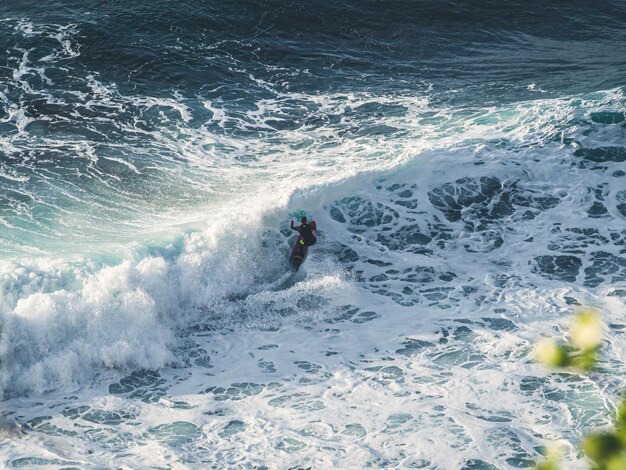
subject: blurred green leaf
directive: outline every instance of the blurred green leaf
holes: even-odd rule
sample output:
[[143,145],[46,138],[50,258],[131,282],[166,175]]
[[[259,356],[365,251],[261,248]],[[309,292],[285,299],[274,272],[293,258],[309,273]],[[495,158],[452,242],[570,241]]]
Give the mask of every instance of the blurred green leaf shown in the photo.
[[623,448],[623,444],[620,438],[611,433],[600,433],[596,434],[593,434],[585,438],[582,444],[583,450],[588,457],[602,468],[604,466],[614,457],[618,457]]
[[570,327],[571,343],[576,347],[585,350],[594,349],[600,345],[604,334],[604,326],[601,320],[599,313],[593,309],[589,308],[581,308],[576,311],[574,318]]
[[606,470],[626,470],[626,455],[622,452],[621,454],[613,457],[607,462],[606,466]]
[[537,343],[535,350],[535,356],[538,361],[546,365],[553,367],[565,367],[568,363],[568,357],[564,346],[558,345],[553,339],[545,338]]
[[618,429],[622,429],[626,431],[626,398],[624,398],[619,408],[618,409],[616,423]]
[[559,470],[559,467],[557,462],[551,461],[546,461],[540,463],[536,465],[536,469],[539,470]]
[[586,371],[593,369],[596,365],[598,361],[598,348],[593,348],[595,349],[590,349],[574,352],[568,354],[568,362],[574,367],[576,367]]

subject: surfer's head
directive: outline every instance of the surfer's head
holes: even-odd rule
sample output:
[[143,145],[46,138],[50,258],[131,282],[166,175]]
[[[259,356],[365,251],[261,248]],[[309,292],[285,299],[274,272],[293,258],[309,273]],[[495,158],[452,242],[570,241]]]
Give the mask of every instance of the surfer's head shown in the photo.
[[302,216],[301,218],[301,222],[302,224],[306,224],[307,222],[307,218],[306,216]]

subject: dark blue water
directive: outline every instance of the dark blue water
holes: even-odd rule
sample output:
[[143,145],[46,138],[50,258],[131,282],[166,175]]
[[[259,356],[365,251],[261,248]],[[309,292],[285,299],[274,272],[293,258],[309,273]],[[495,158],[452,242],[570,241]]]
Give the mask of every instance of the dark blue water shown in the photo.
[[23,20],[77,26],[81,55],[65,65],[77,75],[88,72],[99,74],[104,80],[116,83],[120,90],[153,93],[176,89],[190,96],[206,93],[218,86],[237,97],[261,91],[248,75],[271,82],[280,89],[322,91],[373,87],[388,91],[411,89],[431,83],[437,93],[469,88],[464,98],[467,103],[488,97],[492,101],[522,99],[528,80],[553,94],[614,88],[623,84],[626,7],[622,1],[562,2],[556,4],[489,1],[463,2],[434,1],[378,2],[270,2],[154,2],[129,5],[125,2],[47,2],[31,6],[19,2],[1,7],[5,25],[1,40],[3,48],[9,51],[9,64],[14,47],[37,47],[32,58],[46,53],[46,41],[28,41],[11,31],[11,25]]

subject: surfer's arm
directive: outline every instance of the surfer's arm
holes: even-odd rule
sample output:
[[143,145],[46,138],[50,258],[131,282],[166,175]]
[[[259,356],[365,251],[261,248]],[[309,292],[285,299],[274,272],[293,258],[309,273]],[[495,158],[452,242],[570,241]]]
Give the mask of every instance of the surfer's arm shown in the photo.
[[291,230],[299,231],[298,230],[298,228],[294,226],[294,224],[293,220],[291,220],[291,224],[290,226]]

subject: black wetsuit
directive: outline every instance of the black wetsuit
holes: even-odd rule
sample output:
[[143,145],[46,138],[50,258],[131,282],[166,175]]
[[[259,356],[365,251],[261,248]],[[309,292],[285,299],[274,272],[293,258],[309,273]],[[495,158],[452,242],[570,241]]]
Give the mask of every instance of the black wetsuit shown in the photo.
[[313,246],[316,242],[316,238],[313,234],[313,228],[308,224],[302,224],[295,228],[301,235],[304,242],[305,246]]

